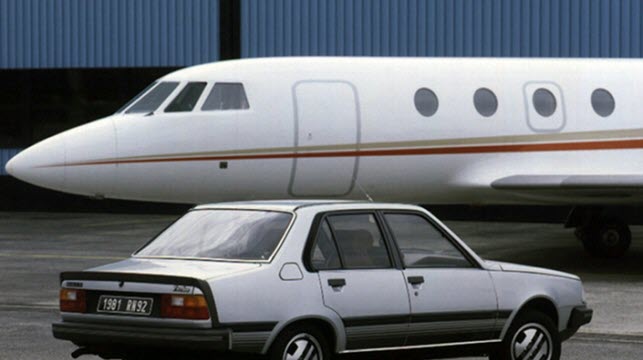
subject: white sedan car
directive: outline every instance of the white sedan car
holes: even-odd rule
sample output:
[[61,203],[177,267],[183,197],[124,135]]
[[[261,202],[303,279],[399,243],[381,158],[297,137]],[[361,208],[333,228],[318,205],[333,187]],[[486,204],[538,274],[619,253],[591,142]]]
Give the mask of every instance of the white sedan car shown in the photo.
[[61,273],[60,309],[63,320],[53,324],[54,337],[74,342],[80,348],[71,355],[95,354],[107,358],[129,358],[198,352],[261,354],[273,359],[328,359],[346,353],[409,350],[421,356],[464,355],[487,355],[492,359],[559,360],[562,342],[591,320],[592,311],[587,307],[580,278],[566,273],[532,267],[482,260],[432,214],[417,206],[377,203],[325,201],[281,201],[213,204],[195,207],[126,260],[80,272]]

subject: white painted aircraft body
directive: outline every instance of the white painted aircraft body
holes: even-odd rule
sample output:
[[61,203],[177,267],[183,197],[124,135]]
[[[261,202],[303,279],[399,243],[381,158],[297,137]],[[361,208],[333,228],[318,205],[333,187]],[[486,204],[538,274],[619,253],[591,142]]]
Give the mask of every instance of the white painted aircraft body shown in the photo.
[[[612,59],[401,58],[295,57],[225,61],[181,69],[158,80],[179,84],[152,113],[128,113],[128,109],[42,141],[16,156],[6,167],[12,175],[30,183],[70,193],[109,198],[191,203],[247,199],[320,198],[342,198],[434,204],[638,204],[643,202],[643,70],[642,60]],[[216,83],[241,83],[247,97],[248,108],[206,111],[201,108]],[[208,82],[192,111],[168,112],[164,110],[189,82]],[[483,116],[474,105],[474,95],[478,89],[488,89],[494,93],[498,106],[491,116]],[[414,103],[419,89],[430,89],[437,98],[437,110],[430,116],[422,115]],[[607,90],[616,104],[606,117],[593,108],[592,97],[596,90]],[[554,112],[544,117],[534,106],[534,94],[542,88],[555,98]]]

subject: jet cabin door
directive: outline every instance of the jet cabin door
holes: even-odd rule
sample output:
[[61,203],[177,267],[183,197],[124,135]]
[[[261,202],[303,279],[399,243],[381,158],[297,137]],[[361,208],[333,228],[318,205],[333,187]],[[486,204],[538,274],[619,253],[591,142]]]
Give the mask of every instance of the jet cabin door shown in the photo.
[[304,81],[296,84],[294,88],[297,157],[294,162],[293,174],[289,190],[291,196],[299,197],[326,197],[347,195],[353,188],[357,162],[357,157],[353,154],[357,149],[359,125],[358,105],[356,90],[350,83],[341,81]]

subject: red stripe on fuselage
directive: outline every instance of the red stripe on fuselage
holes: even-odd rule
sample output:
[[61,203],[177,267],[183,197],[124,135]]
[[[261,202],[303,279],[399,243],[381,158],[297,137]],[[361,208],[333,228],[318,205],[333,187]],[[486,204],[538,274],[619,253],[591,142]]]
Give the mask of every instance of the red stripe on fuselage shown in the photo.
[[[147,158],[137,159],[112,159],[82,162],[66,164],[67,166],[124,164],[170,162],[203,161],[246,160],[271,159],[302,158],[362,157],[391,156],[434,155],[457,154],[500,153],[535,152],[568,151],[608,150],[629,149],[643,149],[643,139],[628,140],[599,141],[581,142],[553,143],[525,144],[488,145],[420,148],[362,150],[338,151],[331,151],[258,154],[182,157]],[[57,163],[48,167],[65,166]]]

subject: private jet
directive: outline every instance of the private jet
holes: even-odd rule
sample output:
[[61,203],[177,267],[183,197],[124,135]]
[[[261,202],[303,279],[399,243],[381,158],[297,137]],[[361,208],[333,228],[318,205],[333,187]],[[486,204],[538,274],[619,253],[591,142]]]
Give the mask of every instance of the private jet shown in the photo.
[[643,61],[628,59],[424,58],[338,57],[290,57],[224,61],[185,68],[162,77],[112,115],[53,136],[21,152],[7,164],[7,171],[17,178],[36,185],[65,192],[103,198],[190,203],[258,199],[319,198],[369,199],[428,204],[561,204],[574,206],[564,225],[574,227],[586,250],[596,256],[619,257],[630,247],[631,234],[622,209],[643,202],[643,128],[640,84],[643,80]]

